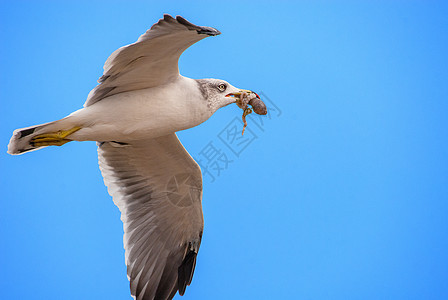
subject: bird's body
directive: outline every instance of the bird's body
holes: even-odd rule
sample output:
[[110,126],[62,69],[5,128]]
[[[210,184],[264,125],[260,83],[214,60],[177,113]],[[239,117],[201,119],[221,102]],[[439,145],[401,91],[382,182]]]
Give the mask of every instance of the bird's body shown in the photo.
[[[197,126],[207,120],[214,112],[213,108],[203,96],[196,80],[180,76],[177,80],[161,86],[117,94],[72,113],[65,122],[69,122],[71,126],[78,126],[82,128],[71,135],[71,139],[78,141],[114,141],[127,142],[135,140],[149,139]],[[180,100],[179,95],[184,95]]]
[[[203,38],[220,34],[215,28],[197,26],[180,17],[175,18],[166,15],[133,44],[117,49],[105,62],[103,75],[99,80],[100,84],[91,91],[83,108],[62,119],[48,123],[15,130],[8,147],[8,154],[20,154],[53,145],[59,146],[71,141],[98,141],[99,165],[110,195],[120,210],[124,228],[125,257],[132,296],[139,300],[172,299],[177,291],[182,295],[192,279],[203,230],[202,201],[202,181],[201,170],[179,141],[175,132],[196,126],[204,122],[220,108],[237,101],[236,96],[249,94],[254,99],[259,96],[249,91],[237,89],[223,80],[213,79],[194,80],[180,75],[177,66],[178,58],[186,48]],[[238,105],[247,106],[247,101]]]

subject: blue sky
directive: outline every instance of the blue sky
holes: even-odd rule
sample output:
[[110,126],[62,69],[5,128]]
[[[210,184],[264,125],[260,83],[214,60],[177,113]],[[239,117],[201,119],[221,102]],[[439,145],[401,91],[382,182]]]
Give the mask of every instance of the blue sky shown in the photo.
[[0,216],[0,299],[130,299],[122,242],[122,227],[118,210],[107,193],[98,168],[95,142],[73,143],[15,157],[6,154],[6,147],[13,129],[58,119],[80,108],[101,74],[104,61],[116,48],[133,42],[165,13],[183,16],[193,23],[219,28],[223,35],[201,41],[186,51],[180,61],[181,74],[193,78],[223,78],[238,87],[255,90],[270,100],[271,114],[262,121],[249,119],[246,145],[235,146],[222,134],[242,112],[235,106],[226,107],[198,127],[179,133],[179,137],[192,155],[199,158],[211,144],[231,161],[219,174],[214,170],[204,178],[203,202],[205,229],[193,282],[182,299],[448,299],[448,256],[448,133],[448,5],[442,1],[381,1],[223,2],[77,1],[73,3],[4,1],[0,5],[0,84],[1,118],[0,187],[2,192]]

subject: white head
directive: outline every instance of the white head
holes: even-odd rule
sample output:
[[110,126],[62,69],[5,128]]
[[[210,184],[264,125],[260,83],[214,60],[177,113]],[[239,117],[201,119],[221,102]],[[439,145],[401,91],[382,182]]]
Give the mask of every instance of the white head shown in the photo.
[[243,92],[256,94],[252,91],[240,89],[233,86],[227,82],[223,80],[217,79],[199,79],[195,81],[197,82],[202,95],[208,102],[209,106],[212,110],[214,112],[220,108],[236,102],[237,98]]

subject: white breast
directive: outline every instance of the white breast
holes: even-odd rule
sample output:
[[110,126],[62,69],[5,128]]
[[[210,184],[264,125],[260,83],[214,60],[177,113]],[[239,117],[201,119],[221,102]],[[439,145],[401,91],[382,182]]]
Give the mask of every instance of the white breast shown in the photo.
[[153,138],[196,126],[205,121],[212,115],[212,111],[200,92],[195,80],[180,76],[178,81],[162,86],[123,93],[106,98],[92,105],[72,113],[68,118],[72,124],[76,124],[82,129],[71,135],[70,139],[81,141],[85,140],[102,141],[127,141]]

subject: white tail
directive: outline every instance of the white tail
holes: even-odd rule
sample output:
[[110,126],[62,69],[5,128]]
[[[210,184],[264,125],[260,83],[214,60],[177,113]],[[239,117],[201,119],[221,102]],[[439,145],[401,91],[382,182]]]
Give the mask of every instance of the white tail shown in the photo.
[[62,129],[62,126],[66,125],[65,122],[60,122],[69,119],[64,117],[63,119],[47,123],[24,128],[18,129],[14,131],[12,136],[8,145],[8,153],[12,155],[17,155],[22,154],[26,152],[37,150],[46,146],[37,147],[33,145],[32,140],[35,136],[46,133],[56,132]]

